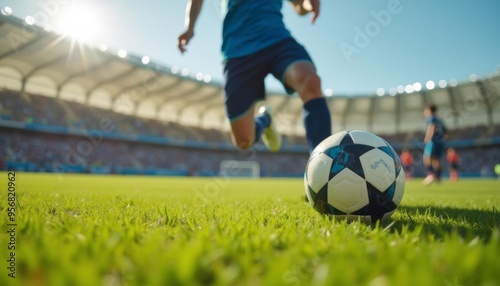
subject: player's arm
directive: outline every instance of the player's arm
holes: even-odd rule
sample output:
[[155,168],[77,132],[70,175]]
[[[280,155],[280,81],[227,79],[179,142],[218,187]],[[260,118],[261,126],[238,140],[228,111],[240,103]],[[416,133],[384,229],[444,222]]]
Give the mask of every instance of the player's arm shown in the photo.
[[426,143],[431,141],[434,134],[435,130],[436,127],[434,123],[432,123],[428,125],[424,139],[425,144]]
[[178,47],[181,53],[184,53],[186,50],[185,46],[186,46],[194,35],[194,28],[203,4],[203,0],[188,0],[186,7],[185,22],[185,30],[178,38]]
[[302,15],[302,16],[307,14],[311,12],[313,14],[311,19],[311,23],[314,23],[318,17],[320,12],[320,0],[297,0],[289,2],[292,4],[292,5],[297,14]]

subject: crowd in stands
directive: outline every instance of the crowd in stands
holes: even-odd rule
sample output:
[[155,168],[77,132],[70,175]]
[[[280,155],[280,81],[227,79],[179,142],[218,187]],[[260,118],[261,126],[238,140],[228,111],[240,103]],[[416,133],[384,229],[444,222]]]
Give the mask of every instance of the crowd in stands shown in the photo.
[[217,175],[222,160],[237,160],[242,161],[251,160],[260,162],[262,176],[281,175],[299,175],[303,170],[308,157],[304,154],[298,153],[290,153],[286,155],[275,153],[263,153],[252,150],[243,152],[233,151],[195,149],[189,148],[113,140],[105,140],[94,142],[85,137],[37,132],[6,128],[0,128],[0,158],[4,159],[6,163],[17,162],[21,169],[28,171],[61,172],[90,172],[102,170],[108,173],[145,173],[149,170],[160,170],[167,174],[190,175]]
[[[173,146],[129,140],[92,138],[70,134],[49,133],[2,126],[0,130],[0,167],[6,169],[14,167],[30,171],[46,171],[128,173],[147,173],[147,170],[163,170],[165,174],[213,175],[217,174],[221,160],[251,160],[260,162],[262,176],[300,176],[308,158],[307,152],[294,151],[274,153],[249,151],[243,152],[225,148],[220,149]],[[113,123],[113,134],[144,135],[161,138],[177,139],[183,141],[225,143],[230,144],[229,134],[216,130],[187,127],[171,122],[165,122],[126,115],[76,102],[68,101],[45,96],[25,94],[3,89],[0,93],[0,119],[4,121],[51,126],[58,126],[78,130],[90,130],[98,128],[101,120],[105,118]],[[500,160],[500,146],[487,146],[479,147],[469,146],[458,150],[463,161],[461,171],[467,173],[476,173],[492,169]],[[500,136],[500,127],[491,130],[481,126],[450,133],[450,139],[455,140],[479,138],[486,136]],[[391,144],[409,143],[423,139],[423,132],[380,135]],[[299,136],[287,136],[284,141],[287,146],[306,146],[305,139]],[[422,171],[421,160],[416,160],[416,172]],[[413,153],[416,158],[421,158],[421,150],[414,148]]]
[[34,123],[48,125],[58,125],[62,124],[66,121],[67,117],[60,104],[51,100],[47,100],[47,97],[39,96],[22,95],[17,92],[6,90],[2,90],[0,94],[0,118],[2,119],[28,123]]
[[85,129],[90,130],[99,128],[101,120],[105,119],[115,124],[113,132],[117,133],[133,135],[164,136],[173,139],[200,141],[219,142],[224,140],[229,142],[230,138],[228,134],[220,132],[216,130],[209,130],[193,127],[189,128],[173,122],[163,122],[156,120],[141,118],[116,112],[106,109],[95,107],[90,107],[85,104],[77,102],[57,99],[52,97],[26,94],[21,95],[17,92],[4,89],[0,91],[0,119],[11,120],[16,122],[41,124],[51,126],[57,126],[80,129]]

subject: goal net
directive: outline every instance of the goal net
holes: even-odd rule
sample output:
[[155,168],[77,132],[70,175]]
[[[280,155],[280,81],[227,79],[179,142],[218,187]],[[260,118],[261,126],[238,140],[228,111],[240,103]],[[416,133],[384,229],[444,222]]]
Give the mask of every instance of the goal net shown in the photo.
[[228,177],[239,177],[260,178],[260,164],[255,161],[243,161],[229,160],[225,160],[220,162],[220,171],[218,175]]

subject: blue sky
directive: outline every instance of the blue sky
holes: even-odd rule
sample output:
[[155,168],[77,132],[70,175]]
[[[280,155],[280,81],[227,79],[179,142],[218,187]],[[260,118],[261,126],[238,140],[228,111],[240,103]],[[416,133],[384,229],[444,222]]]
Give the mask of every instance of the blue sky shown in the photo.
[[[323,0],[320,18],[313,26],[309,22],[309,17],[298,17],[286,3],[283,10],[286,25],[299,42],[304,44],[314,59],[323,82],[323,89],[329,88],[339,95],[374,94],[378,87],[387,90],[398,86],[420,82],[456,79],[460,82],[468,79],[471,74],[485,76],[500,70],[500,1],[492,0],[439,0],[387,0],[377,1],[355,0]],[[67,7],[74,3],[88,7],[90,12],[83,13],[85,23],[89,28],[95,21],[99,26],[92,39],[97,43],[104,42],[114,49],[124,49],[137,55],[148,55],[154,61],[165,65],[186,68],[193,74],[199,72],[211,75],[214,80],[222,82],[222,67],[219,49],[221,40],[221,18],[218,8],[219,0],[206,0],[197,25],[195,37],[188,47],[188,52],[183,56],[177,51],[176,38],[184,29],[185,0],[147,0],[143,1],[121,0],[0,0],[0,7],[10,6],[15,16],[23,18],[27,15],[34,15],[38,22],[48,22],[54,25],[63,17]],[[274,79],[268,79],[268,88],[274,91],[283,92],[281,87]]]

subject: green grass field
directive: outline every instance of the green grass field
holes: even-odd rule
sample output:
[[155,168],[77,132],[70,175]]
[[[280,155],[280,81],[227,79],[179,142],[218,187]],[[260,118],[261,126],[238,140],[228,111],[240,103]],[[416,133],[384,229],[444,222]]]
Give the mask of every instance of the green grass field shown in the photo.
[[304,200],[302,179],[166,178],[154,177],[36,174],[16,173],[16,278],[9,277],[9,244],[7,173],[0,173],[2,222],[1,243],[3,264],[0,285],[374,285],[500,285],[500,181],[486,180],[463,180],[456,183],[445,182],[424,188],[418,179],[407,183],[403,202],[391,219],[378,225],[333,220],[317,213]]

